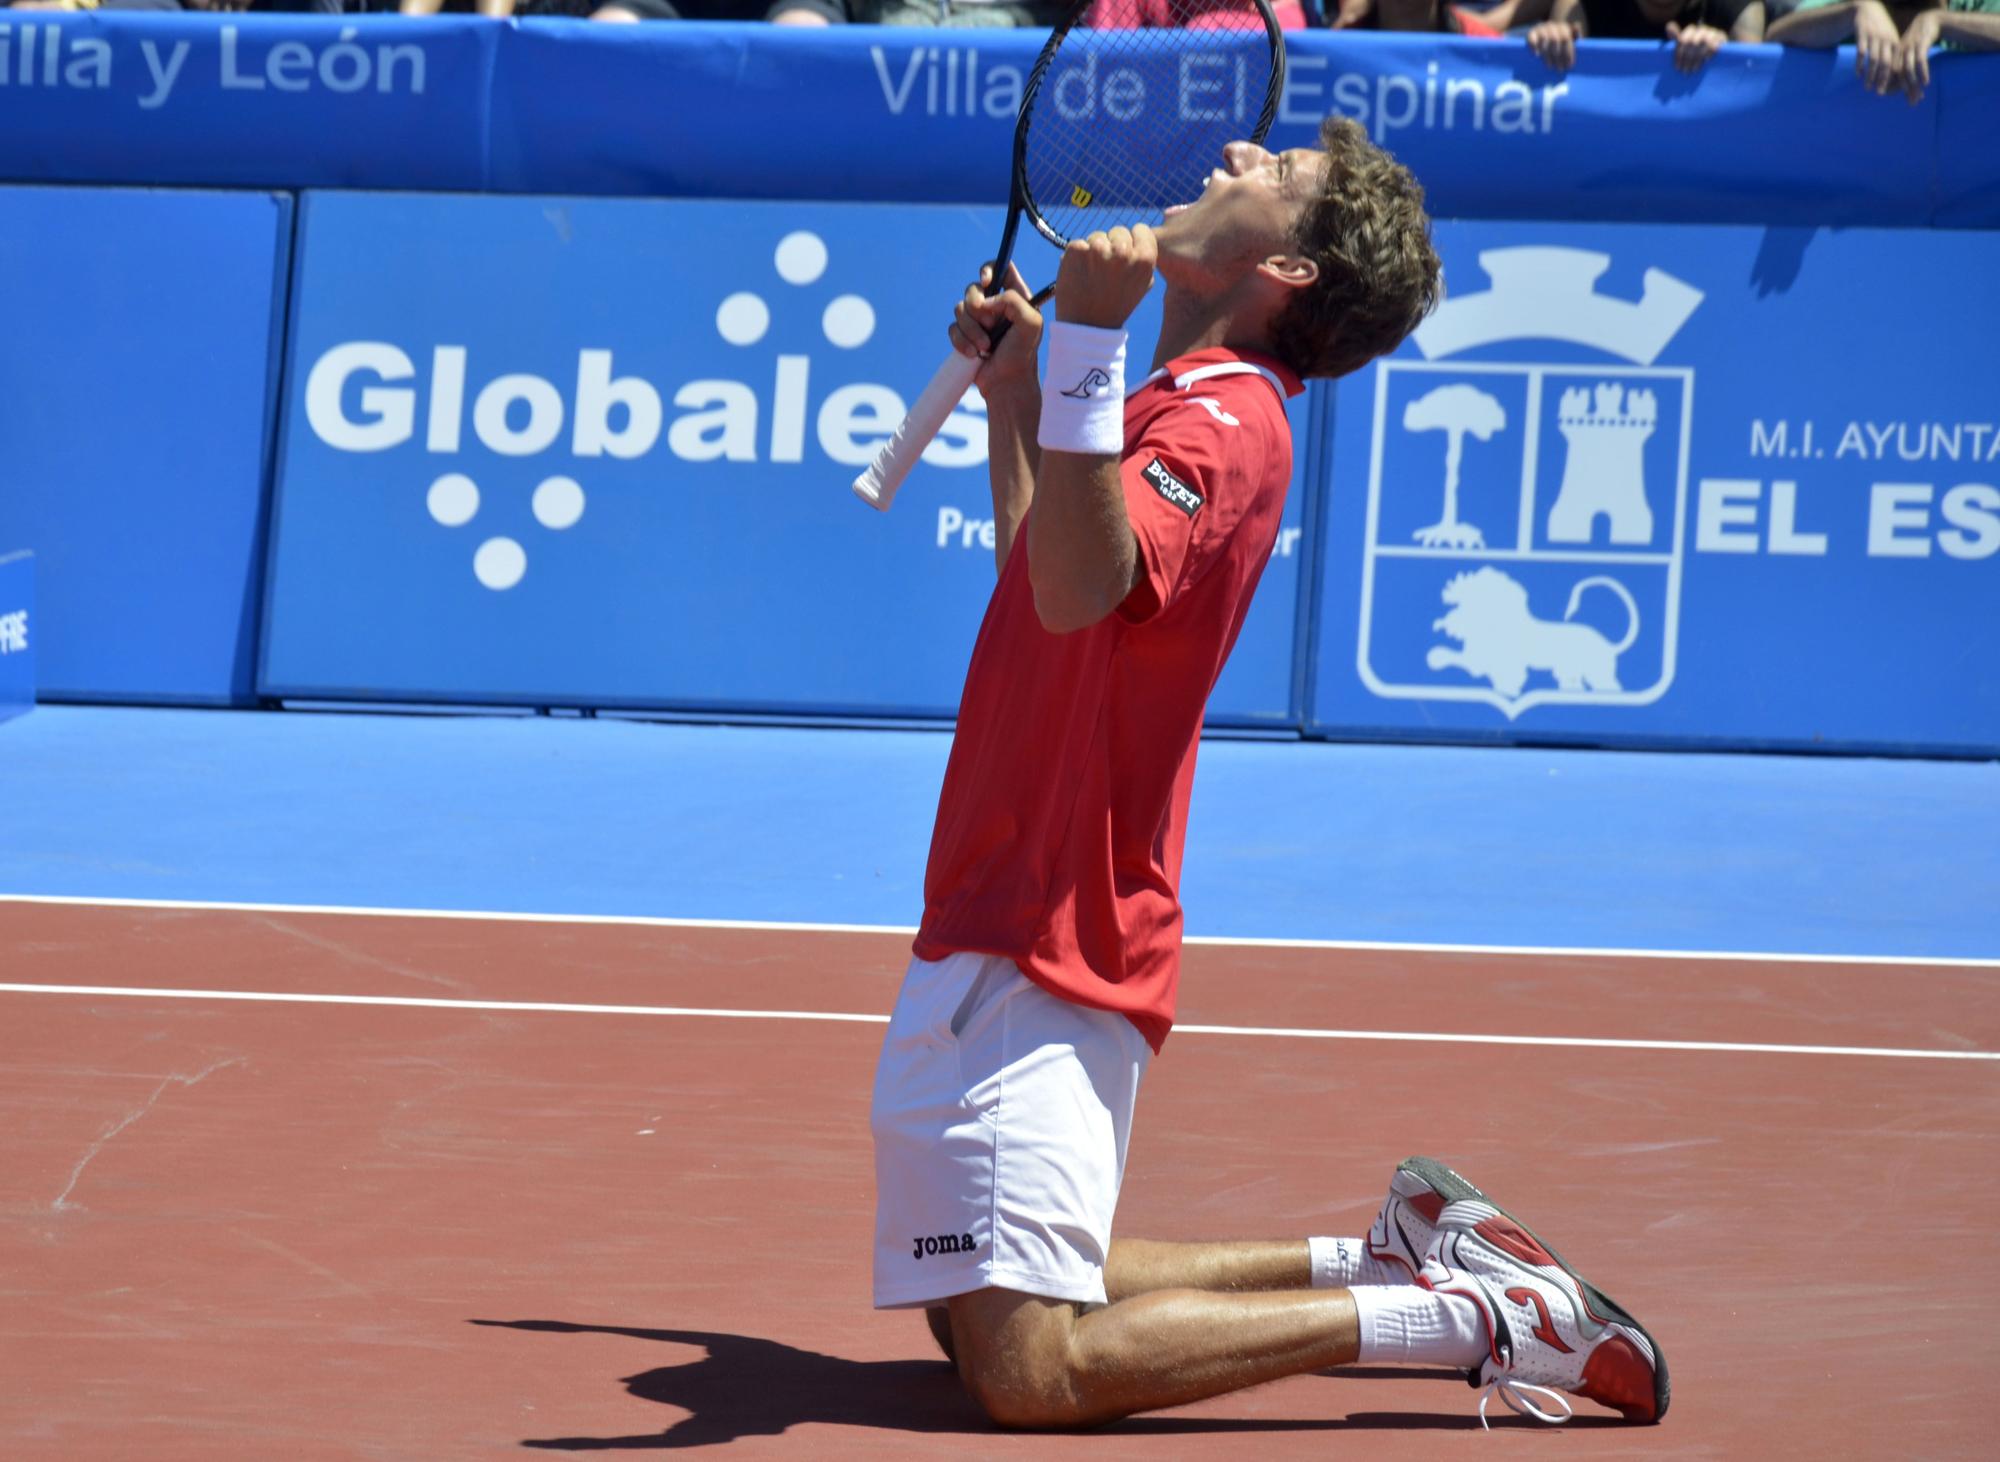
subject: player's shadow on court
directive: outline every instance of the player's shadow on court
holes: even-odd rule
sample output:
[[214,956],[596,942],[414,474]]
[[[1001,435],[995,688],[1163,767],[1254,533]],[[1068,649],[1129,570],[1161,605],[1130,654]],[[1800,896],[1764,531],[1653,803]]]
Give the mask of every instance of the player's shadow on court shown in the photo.
[[[671,1449],[719,1445],[744,1437],[781,1435],[797,1424],[831,1424],[927,1434],[992,1434],[993,1428],[963,1390],[950,1366],[941,1360],[855,1362],[756,1337],[706,1331],[598,1326],[546,1320],[501,1321],[473,1320],[474,1324],[557,1334],[606,1334],[704,1349],[704,1358],[645,1371],[622,1380],[630,1395],[691,1413],[662,1431],[626,1436],[523,1439],[523,1447],[563,1451]],[[1131,1418],[1097,1430],[1110,1434],[1161,1435],[1433,1429],[1455,1431],[1479,1428],[1469,1409],[1447,1413],[1377,1412],[1314,1420],[1204,1418],[1166,1414]],[[1463,1379],[1451,1371],[1368,1369],[1333,1373],[1378,1379]],[[1578,1417],[1572,1424],[1620,1424],[1608,1418]]]

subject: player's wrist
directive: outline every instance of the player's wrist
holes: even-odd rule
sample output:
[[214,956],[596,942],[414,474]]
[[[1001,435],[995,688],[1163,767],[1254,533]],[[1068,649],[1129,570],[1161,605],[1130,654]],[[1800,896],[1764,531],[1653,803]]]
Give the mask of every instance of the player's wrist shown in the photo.
[[1123,413],[1126,331],[1058,320],[1048,330],[1047,390],[1042,393],[1037,441],[1045,449],[1097,455],[1118,455],[1123,449]]
[[987,405],[989,417],[1004,414],[1020,415],[1038,410],[1042,395],[1040,382],[1030,370],[1022,373],[1013,372],[990,379],[982,377],[979,383],[980,392]]

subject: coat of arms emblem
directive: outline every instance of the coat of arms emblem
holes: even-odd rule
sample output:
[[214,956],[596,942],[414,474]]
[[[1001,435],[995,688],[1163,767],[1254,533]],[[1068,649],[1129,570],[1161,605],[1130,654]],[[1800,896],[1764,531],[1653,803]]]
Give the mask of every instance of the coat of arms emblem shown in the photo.
[[[1654,362],[1703,299],[1700,290],[1652,268],[1635,303],[1595,292],[1609,255],[1565,247],[1511,247],[1479,254],[1493,288],[1448,299],[1412,337],[1423,359],[1387,359],[1377,366],[1357,665],[1362,681],[1378,697],[1489,702],[1511,720],[1540,703],[1648,704],[1665,694],[1674,676],[1694,373]],[[1580,347],[1543,362],[1496,359],[1496,348],[1540,340]]]

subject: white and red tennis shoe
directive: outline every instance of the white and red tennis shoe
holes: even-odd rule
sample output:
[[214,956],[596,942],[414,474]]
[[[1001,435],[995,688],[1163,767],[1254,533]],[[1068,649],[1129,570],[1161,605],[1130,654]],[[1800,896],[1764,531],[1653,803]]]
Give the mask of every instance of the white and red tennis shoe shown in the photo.
[[[1574,1410],[1561,1392],[1577,1394],[1620,1412],[1628,1421],[1658,1422],[1668,1410],[1670,1392],[1667,1366],[1658,1345],[1628,1312],[1590,1285],[1528,1229],[1489,1201],[1466,1199],[1447,1204],[1437,1215],[1435,1234],[1417,1282],[1439,1294],[1459,1296],[1475,1305],[1489,1340],[1489,1355],[1467,1376],[1473,1386],[1485,1388],[1479,1404],[1482,1423],[1495,1390],[1514,1411],[1554,1425],[1568,1420]],[[1538,1404],[1537,1395],[1561,1409],[1559,1414]]]
[[1389,1192],[1365,1242],[1369,1256],[1404,1271],[1409,1282],[1416,1282],[1433,1239],[1440,1213],[1449,1203],[1465,1200],[1491,1202],[1487,1195],[1448,1166],[1428,1157],[1412,1156],[1399,1165],[1391,1180]]

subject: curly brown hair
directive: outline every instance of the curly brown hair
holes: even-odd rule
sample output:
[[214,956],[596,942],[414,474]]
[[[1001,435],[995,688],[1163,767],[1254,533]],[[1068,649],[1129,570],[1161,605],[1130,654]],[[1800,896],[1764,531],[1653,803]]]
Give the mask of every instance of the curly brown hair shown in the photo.
[[1299,253],[1317,263],[1319,274],[1314,284],[1298,290],[1273,325],[1272,349],[1304,377],[1339,377],[1396,348],[1439,302],[1440,264],[1430,240],[1422,189],[1407,169],[1369,141],[1363,129],[1350,118],[1327,117],[1319,134],[1328,162],[1323,190],[1301,207],[1291,240]]

